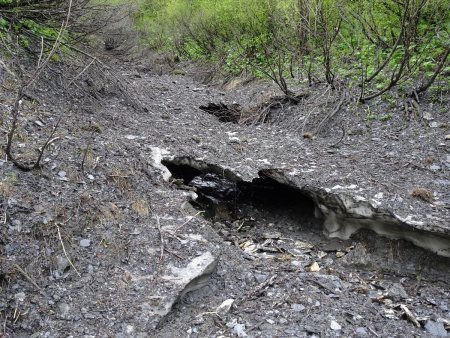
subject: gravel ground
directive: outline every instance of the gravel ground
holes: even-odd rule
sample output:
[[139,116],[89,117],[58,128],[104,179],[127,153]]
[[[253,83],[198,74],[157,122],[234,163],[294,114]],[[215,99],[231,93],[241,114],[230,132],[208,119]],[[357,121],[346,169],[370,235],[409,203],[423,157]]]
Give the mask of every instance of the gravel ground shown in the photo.
[[[0,192],[1,214],[0,240],[1,324],[0,335],[7,337],[412,337],[446,337],[450,328],[450,260],[402,240],[387,239],[364,228],[347,240],[325,237],[322,217],[316,218],[314,198],[277,184],[265,188],[270,198],[259,199],[252,195],[229,202],[199,203],[192,202],[200,193],[186,177],[220,174],[230,180],[223,183],[248,185],[265,170],[278,170],[292,185],[367,202],[378,213],[385,213],[425,238],[430,233],[448,243],[450,238],[449,151],[449,92],[429,96],[417,107],[394,96],[362,105],[320,84],[315,87],[293,86],[294,91],[305,95],[297,105],[273,98],[279,94],[273,84],[253,81],[244,85],[236,81],[225,86],[198,81],[203,76],[198,68],[185,66],[163,73],[156,64],[111,61],[115,79],[107,81],[92,70],[78,77],[74,91],[63,90],[53,72],[47,73],[22,104],[20,126],[14,150],[21,162],[34,157],[62,113],[62,118],[53,141],[45,153],[42,169],[24,173],[8,162],[0,161]],[[248,122],[256,121],[263,113],[268,123],[227,123],[198,107],[221,102]],[[2,73],[1,111],[10,112],[18,82]],[[172,176],[160,160],[187,159],[187,164]],[[10,121],[5,113],[1,129],[4,136]],[[234,212],[220,210],[231,205]],[[214,206],[214,213],[202,212]]]

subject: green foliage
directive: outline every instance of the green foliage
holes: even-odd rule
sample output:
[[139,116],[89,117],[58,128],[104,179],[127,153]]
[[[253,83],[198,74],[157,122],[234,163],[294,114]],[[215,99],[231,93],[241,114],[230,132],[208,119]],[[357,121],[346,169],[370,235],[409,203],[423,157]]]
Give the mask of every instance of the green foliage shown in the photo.
[[380,121],[384,122],[389,120],[393,118],[391,117],[393,117],[391,113],[388,113],[381,115],[379,118]]
[[257,76],[267,76],[275,67],[284,78],[288,69],[296,68],[294,73],[321,79],[327,73],[327,82],[330,76],[349,79],[353,87],[363,78],[367,80],[366,88],[370,91],[380,91],[389,86],[394,74],[399,73],[399,80],[394,85],[404,83],[408,79],[431,78],[441,57],[450,44],[450,6],[447,0],[427,0],[421,8],[422,0],[283,0],[140,0],[140,8],[136,16],[136,23],[145,41],[150,47],[172,51],[183,57],[220,63],[226,71],[236,75],[243,70],[250,70]]
[[29,46],[29,40],[23,35],[19,35],[19,41],[21,46],[25,48],[28,48]]
[[150,46],[161,48],[174,48],[190,57],[199,58],[210,56],[216,52],[225,52],[225,50],[218,50],[218,47],[226,48],[225,43],[235,42],[237,36],[243,37],[247,36],[256,37],[266,33],[267,9],[264,2],[256,0],[243,0],[239,1],[233,0],[216,1],[210,0],[197,0],[191,1],[177,0],[169,1],[157,0],[155,1],[145,1],[137,15],[137,25],[143,34],[145,39]]
[[[61,41],[66,43],[70,42],[70,38],[69,33],[65,30],[60,36],[61,24],[66,18],[66,10],[67,3],[61,0],[49,0],[44,2],[36,0],[17,1],[0,0],[0,35],[2,42],[8,45],[5,49],[9,51],[21,49],[29,56],[31,51],[35,56],[37,51],[43,48],[44,55],[49,53],[58,36]],[[51,57],[54,62],[59,61],[59,56],[55,55]],[[72,7],[75,13],[80,9]]]
[[21,19],[20,22],[21,28],[31,31],[34,34],[49,39],[55,39],[58,35],[58,30],[52,27],[46,25],[40,24],[30,19]]
[[5,30],[7,29],[9,25],[8,23],[4,18],[0,17],[0,29]]
[[1,17],[0,18],[0,38],[3,38],[8,31],[9,24],[6,20]]

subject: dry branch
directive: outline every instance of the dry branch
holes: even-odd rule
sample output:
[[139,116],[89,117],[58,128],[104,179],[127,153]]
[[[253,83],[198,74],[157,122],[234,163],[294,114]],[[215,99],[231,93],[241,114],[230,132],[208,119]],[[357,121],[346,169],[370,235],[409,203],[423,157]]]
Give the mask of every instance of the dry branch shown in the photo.
[[81,275],[76,268],[72,262],[66,250],[63,239],[62,238],[61,231],[60,233],[60,228],[58,224],[56,224],[56,228],[57,228],[58,235],[63,251],[63,252],[71,267],[72,267],[79,277],[81,277]]
[[62,35],[66,30],[68,26],[71,13],[72,0],[69,0],[69,3],[65,19],[62,24],[54,43],[48,55],[43,58],[44,52],[44,43],[41,44],[41,50],[36,68],[29,78],[28,80],[23,79],[22,84],[18,91],[11,113],[12,119],[12,124],[7,136],[7,143],[4,149],[7,159],[13,163],[18,168],[25,171],[29,171],[38,168],[43,154],[59,124],[61,117],[58,121],[50,136],[42,147],[38,158],[32,166],[27,166],[18,162],[12,154],[12,146],[17,127],[20,111],[20,106],[25,95],[25,92],[38,78],[47,65],[58,48],[60,44]]
[[441,57],[441,61],[438,63],[432,76],[424,83],[418,88],[413,91],[409,96],[415,98],[417,102],[418,100],[418,96],[422,93],[429,89],[429,87],[433,84],[437,77],[441,72],[445,65],[447,60],[450,53],[450,46],[448,46]]
[[[421,12],[428,0],[422,0],[418,1],[412,0],[405,0],[407,1],[397,3],[399,12],[393,11],[401,20],[401,30],[389,54],[373,74],[367,79],[362,78],[360,101],[363,103],[379,96],[385,93],[397,85],[401,79],[411,75],[413,71],[410,64],[413,54],[412,48],[417,40],[419,39],[418,28],[421,17]],[[402,44],[403,54],[399,63],[392,72],[389,82],[382,89],[363,97],[364,86],[364,82],[368,83],[380,73],[388,64],[391,60],[400,43]],[[418,67],[417,61],[413,67]],[[432,77],[431,82],[432,83],[435,77]]]
[[37,290],[42,291],[42,290],[34,280],[17,264],[13,264],[14,268],[22,274]]
[[328,147],[335,148],[342,142],[346,135],[346,131],[344,125],[342,124],[340,125],[342,133],[341,137],[338,142],[334,143]]
[[160,219],[158,215],[156,218],[157,227],[160,237],[160,261],[162,261],[165,249],[164,238],[160,223]]
[[401,26],[401,30],[397,38],[397,39],[392,47],[390,52],[388,56],[386,57],[384,61],[375,71],[371,76],[364,80],[368,83],[372,81],[387,65],[392,58],[400,43],[403,37],[405,28],[405,24],[409,7],[409,1],[407,1],[405,5],[405,7],[402,21]]
[[331,112],[325,116],[325,118],[321,121],[317,127],[315,133],[314,131],[314,135],[318,135],[321,131],[325,123],[330,120],[338,113],[342,106],[347,96],[345,91],[344,93],[341,94],[341,99],[339,102]]
[[57,129],[59,125],[62,118],[62,116],[60,116],[51,133],[47,139],[45,143],[41,149],[38,157],[34,165],[33,164],[33,169],[35,169],[39,168],[42,157],[45,150],[56,138],[53,138],[53,136]]

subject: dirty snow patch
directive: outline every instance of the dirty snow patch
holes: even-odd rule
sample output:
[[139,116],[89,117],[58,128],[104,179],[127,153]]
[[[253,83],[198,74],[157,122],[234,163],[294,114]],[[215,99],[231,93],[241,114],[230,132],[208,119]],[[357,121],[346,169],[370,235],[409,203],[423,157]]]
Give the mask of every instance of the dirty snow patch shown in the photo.
[[151,154],[152,162],[152,166],[158,170],[159,170],[164,180],[164,181],[168,181],[170,179],[171,175],[170,171],[161,163],[164,157],[170,154],[171,153],[167,150],[156,147],[150,147],[150,148],[152,155]]

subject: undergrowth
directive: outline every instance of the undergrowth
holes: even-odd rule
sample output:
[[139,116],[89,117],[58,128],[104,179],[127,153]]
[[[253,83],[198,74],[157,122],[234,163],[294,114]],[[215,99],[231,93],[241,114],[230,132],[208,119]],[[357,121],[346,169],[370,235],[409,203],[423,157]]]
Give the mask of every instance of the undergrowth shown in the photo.
[[363,0],[358,2],[347,0],[288,0],[284,1],[266,0],[191,0],[142,0],[136,18],[136,23],[146,44],[150,47],[171,52],[186,59],[203,60],[221,64],[221,69],[236,75],[250,71],[256,76],[272,78],[284,92],[288,94],[287,81],[305,81],[311,85],[316,82],[326,81],[334,88],[339,82],[346,81],[351,88],[357,88],[361,102],[382,95],[396,86],[407,95],[416,96],[430,88],[431,84],[435,83],[444,88],[450,86],[448,58],[450,43],[450,3],[445,0]]

